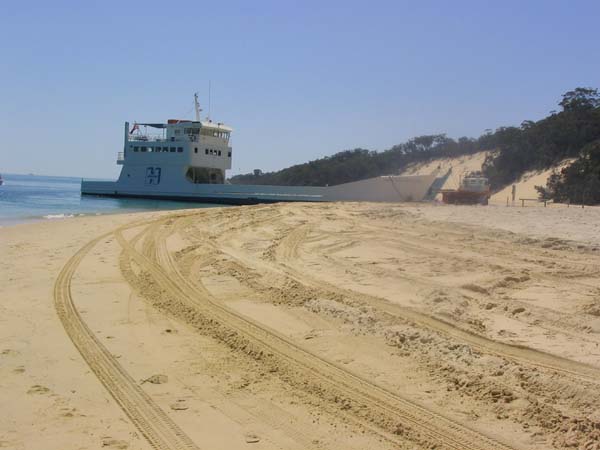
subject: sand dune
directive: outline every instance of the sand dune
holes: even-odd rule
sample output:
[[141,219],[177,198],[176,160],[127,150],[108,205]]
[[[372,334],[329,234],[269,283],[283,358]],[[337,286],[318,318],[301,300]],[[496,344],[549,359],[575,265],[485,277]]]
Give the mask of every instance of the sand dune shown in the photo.
[[451,168],[453,173],[443,188],[454,188],[458,187],[458,177],[463,175],[468,172],[481,170],[483,164],[486,158],[492,152],[484,151],[469,155],[465,155],[454,158],[447,158],[435,159],[424,163],[420,163],[409,165],[402,173],[402,175],[425,175],[435,173],[440,176],[445,174]]
[[[442,176],[452,169],[452,173],[441,188],[444,189],[456,189],[459,185],[461,176],[472,171],[480,171],[485,160],[492,152],[488,151],[484,151],[469,155],[462,156],[455,158],[444,158],[432,160],[427,162],[410,165],[407,169],[402,172],[402,175],[425,175],[433,173],[437,175]],[[548,178],[554,170],[559,170],[572,162],[572,158],[564,161],[555,167],[542,171],[532,171],[526,172],[515,184],[515,204],[518,203],[520,198],[531,199],[538,199],[538,193],[534,186],[545,186]],[[490,203],[506,205],[507,198],[512,205],[512,184],[496,192],[490,197]],[[435,198],[441,201],[441,193]],[[528,202],[529,207],[534,205]]]
[[[549,177],[555,169],[558,171],[573,162],[573,159],[568,159],[555,167],[542,171],[530,171],[524,174],[515,184],[515,195],[516,203],[519,203],[519,199],[537,199],[539,196],[539,192],[534,188],[537,186],[545,186]],[[490,199],[490,203],[501,204],[505,205],[508,199],[510,205],[512,202],[512,184],[493,194]]]
[[321,449],[406,448],[500,449],[597,448],[600,441],[600,296],[599,208],[554,209],[349,203],[345,204],[288,204],[65,219],[0,229],[3,274],[0,337],[0,396],[4,412],[0,417],[0,448],[109,448]]
[[[470,172],[475,171],[480,171],[486,158],[491,152],[486,151],[476,153],[472,155],[466,155],[454,158],[446,158],[436,159],[423,163],[411,164],[400,174],[405,175],[426,175],[434,173],[438,176],[443,176],[451,169],[452,171],[440,189],[455,189],[459,187],[461,177]],[[441,193],[435,198],[441,201]]]

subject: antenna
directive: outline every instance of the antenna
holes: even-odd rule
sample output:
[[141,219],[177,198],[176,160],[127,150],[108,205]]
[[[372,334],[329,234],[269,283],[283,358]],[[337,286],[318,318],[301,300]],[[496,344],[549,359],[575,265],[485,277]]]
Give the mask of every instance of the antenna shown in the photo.
[[207,117],[210,122],[211,108],[211,80],[209,80],[209,84],[208,101],[209,105],[208,110],[208,117]]
[[198,122],[201,120],[200,117],[200,110],[201,112],[200,106],[198,100],[198,95],[196,92],[194,95],[194,104],[196,121]]

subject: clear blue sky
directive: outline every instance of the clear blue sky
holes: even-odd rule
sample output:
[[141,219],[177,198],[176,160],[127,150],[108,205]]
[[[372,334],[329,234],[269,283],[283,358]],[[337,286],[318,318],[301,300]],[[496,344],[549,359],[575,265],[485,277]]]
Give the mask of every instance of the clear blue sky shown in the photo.
[[193,91],[199,91],[203,104],[207,102],[208,80],[212,80],[212,117],[233,126],[234,174],[257,168],[269,171],[355,147],[383,150],[419,134],[446,133],[452,137],[480,135],[486,128],[520,124],[523,119],[537,120],[556,108],[562,93],[577,86],[600,87],[600,2],[596,1],[330,1],[290,1],[66,2],[58,0],[53,2],[11,2],[0,14],[0,120],[2,124],[0,171],[112,178],[118,174],[115,158],[122,145],[123,121],[162,121],[191,113]]

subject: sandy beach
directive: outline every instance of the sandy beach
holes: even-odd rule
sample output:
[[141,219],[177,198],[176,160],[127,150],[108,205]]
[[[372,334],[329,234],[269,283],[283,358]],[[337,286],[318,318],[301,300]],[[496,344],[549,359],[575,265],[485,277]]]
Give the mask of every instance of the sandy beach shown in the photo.
[[484,207],[367,203],[303,204],[299,203],[81,217],[0,228],[1,275],[0,332],[0,448],[21,449],[367,449],[418,448],[481,449],[600,449],[600,208]]

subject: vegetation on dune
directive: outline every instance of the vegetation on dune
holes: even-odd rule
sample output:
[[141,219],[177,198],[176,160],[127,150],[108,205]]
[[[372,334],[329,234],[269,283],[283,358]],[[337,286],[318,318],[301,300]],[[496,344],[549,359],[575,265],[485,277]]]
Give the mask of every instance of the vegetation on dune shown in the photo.
[[[584,148],[600,138],[600,96],[596,89],[578,88],[565,94],[560,104],[562,112],[553,112],[547,117],[537,122],[525,121],[518,127],[504,127],[497,130],[492,137],[498,152],[484,164],[484,171],[489,178],[493,188],[505,186],[515,181],[526,171],[546,169],[555,165],[567,158],[579,158]],[[567,182],[571,183],[576,181],[572,178]]]
[[377,152],[360,148],[340,152],[331,156],[297,165],[276,172],[237,175],[231,178],[230,182],[236,184],[295,185],[321,186],[345,183],[382,175],[396,174],[408,165],[412,163],[447,157],[453,157],[475,153],[486,148],[486,140],[472,139],[464,137],[457,140],[450,138],[443,134],[415,137],[407,142],[395,146],[388,150]]
[[579,158],[575,160],[572,164],[564,168],[560,171],[554,171],[548,179],[546,186],[536,186],[541,198],[554,200],[556,202],[566,203],[569,202],[591,204],[600,204],[600,139],[587,145],[581,150]]
[[600,95],[595,88],[577,88],[564,94],[559,104],[562,109],[537,122],[526,120],[518,127],[501,127],[493,132],[489,131],[476,139],[463,137],[455,141],[444,134],[420,136],[381,152],[377,152],[359,148],[338,153],[334,155],[274,172],[247,174],[235,176],[229,181],[239,184],[301,185],[322,186],[339,184],[382,175],[396,174],[412,163],[424,162],[440,158],[467,155],[484,150],[494,150],[484,164],[484,172],[489,179],[493,189],[499,189],[517,180],[527,171],[548,169],[567,158],[575,158],[575,162],[550,177],[547,186],[539,187],[540,196],[562,202],[567,201],[593,203],[600,203]]

